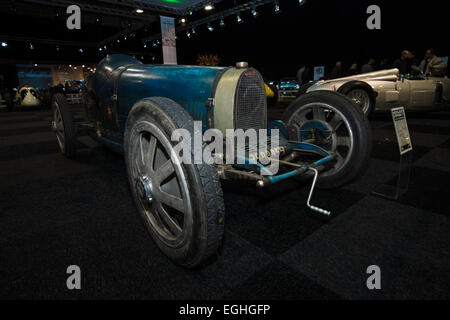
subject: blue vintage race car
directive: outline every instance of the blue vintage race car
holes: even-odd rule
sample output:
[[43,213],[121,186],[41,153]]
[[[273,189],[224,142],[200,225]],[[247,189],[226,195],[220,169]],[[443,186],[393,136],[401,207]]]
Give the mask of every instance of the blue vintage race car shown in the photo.
[[[52,126],[62,153],[71,158],[75,156],[76,133],[84,129],[94,139],[115,151],[123,153],[125,157],[131,192],[137,207],[151,235],[161,250],[175,262],[187,267],[194,267],[203,263],[217,250],[223,235],[225,211],[220,179],[238,179],[253,180],[259,188],[296,176],[311,176],[313,181],[307,205],[314,210],[326,214],[330,212],[313,206],[309,202],[315,183],[323,187],[337,187],[350,181],[362,174],[368,162],[371,148],[370,130],[366,117],[347,97],[335,92],[315,92],[301,96],[286,109],[282,119],[267,125],[267,108],[264,84],[261,75],[244,63],[239,63],[234,67],[214,67],[167,65],[146,65],[127,55],[109,55],[101,61],[93,77],[88,78],[83,89],[86,118],[84,122],[74,123],[64,95],[55,94],[53,98],[54,119]],[[271,174],[258,156],[246,151],[242,160],[229,163],[185,163],[175,156],[175,144],[170,137],[179,128],[193,135],[204,132],[211,128],[224,134],[229,129],[264,129],[272,139],[276,128],[280,134],[277,163],[281,166],[277,174]],[[187,151],[195,156],[199,150],[194,146]],[[209,146],[204,143],[200,146],[200,152]],[[196,127],[194,121],[201,121],[201,128]]]

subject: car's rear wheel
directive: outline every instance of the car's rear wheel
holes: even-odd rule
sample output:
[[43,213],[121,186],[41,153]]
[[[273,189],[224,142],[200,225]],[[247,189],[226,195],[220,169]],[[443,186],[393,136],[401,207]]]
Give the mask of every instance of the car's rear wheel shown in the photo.
[[373,103],[371,98],[369,94],[365,89],[361,88],[356,88],[349,90],[346,94],[346,96],[350,98],[363,112],[366,116],[368,116],[372,113],[373,107]]
[[224,221],[224,206],[221,187],[216,168],[212,165],[181,163],[174,150],[174,145],[171,141],[171,136],[175,129],[185,129],[193,137],[194,127],[192,118],[183,108],[170,99],[159,98],[147,98],[140,101],[133,107],[128,117],[125,132],[125,156],[130,186],[136,205],[152,237],[160,249],[175,262],[186,267],[195,267],[204,263],[216,252],[222,240]]
[[64,95],[59,93],[54,95],[53,94],[52,103],[53,118],[52,125],[52,129],[55,133],[60,150],[63,155],[69,158],[73,158],[76,153],[76,135],[75,128],[69,104],[68,104]]
[[326,188],[334,188],[345,184],[364,173],[367,167],[371,150],[371,132],[367,118],[360,109],[354,107],[353,102],[348,98],[338,93],[329,91],[317,91],[302,95],[293,102],[284,113],[283,118],[289,129],[289,139],[299,141],[308,141],[321,147],[335,155],[335,159],[320,168],[321,172],[318,179],[318,186]]

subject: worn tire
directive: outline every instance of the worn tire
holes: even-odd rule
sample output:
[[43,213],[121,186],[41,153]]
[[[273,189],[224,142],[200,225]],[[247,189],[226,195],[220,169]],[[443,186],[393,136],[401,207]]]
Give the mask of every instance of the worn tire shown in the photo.
[[[358,177],[364,174],[368,167],[372,146],[371,129],[367,118],[359,108],[355,108],[354,104],[350,99],[343,95],[332,91],[314,91],[303,95],[293,101],[283,114],[283,120],[289,127],[294,120],[296,113],[309,105],[316,103],[323,103],[331,106],[340,112],[347,120],[348,124],[354,135],[353,142],[354,143],[352,151],[349,151],[348,160],[342,166],[342,167],[333,174],[325,175],[325,172],[319,174],[317,185],[323,188],[335,188],[346,184]],[[289,139],[297,140],[294,136]]]
[[[130,186],[138,210],[143,218],[152,237],[161,251],[176,263],[185,267],[193,268],[205,264],[218,249],[222,242],[224,226],[224,217],[225,211],[222,190],[215,166],[206,164],[180,164],[184,174],[192,209],[192,218],[187,218],[185,213],[182,219],[188,219],[192,222],[188,227],[184,221],[183,227],[187,227],[185,241],[177,247],[170,246],[150,221],[146,212],[139,203],[138,195],[135,181],[133,181],[133,165],[135,157],[133,153],[136,134],[140,125],[148,123],[157,127],[169,141],[172,133],[175,129],[186,129],[193,138],[194,130],[193,118],[180,106],[172,100],[161,97],[144,98],[134,105],[127,118],[124,142],[125,157]],[[172,147],[176,144],[170,141]],[[154,208],[149,210],[153,212]]]
[[61,115],[63,130],[64,141],[62,141],[57,138],[61,153],[68,158],[74,158],[76,154],[76,129],[73,120],[72,114],[68,103],[64,95],[59,93],[53,95],[52,100],[52,109],[54,117],[53,121],[56,121],[55,116],[56,110],[59,110],[59,114]]

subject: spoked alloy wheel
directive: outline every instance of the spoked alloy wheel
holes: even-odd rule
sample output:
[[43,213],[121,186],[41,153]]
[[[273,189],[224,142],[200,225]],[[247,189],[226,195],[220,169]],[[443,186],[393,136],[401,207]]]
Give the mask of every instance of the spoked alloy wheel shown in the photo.
[[135,183],[135,189],[141,209],[145,212],[147,222],[165,244],[172,247],[178,247],[186,242],[187,232],[192,224],[192,209],[186,176],[180,163],[170,158],[173,150],[170,142],[156,125],[149,122],[142,122],[133,130],[131,138],[134,162],[132,172],[132,179]]
[[64,126],[60,110],[58,105],[56,101],[54,104],[53,117],[53,124],[52,122],[54,132],[55,132],[58,144],[62,153],[64,153],[65,149],[65,137]]
[[60,94],[55,94],[52,100],[53,118],[52,125],[52,129],[55,133],[59,148],[62,154],[69,158],[74,158],[76,151],[76,136],[75,129],[69,105],[68,104],[64,95]]
[[291,120],[290,125],[295,124],[300,130],[300,134],[302,141],[308,140],[309,141],[314,140],[313,143],[323,148],[332,153],[336,156],[333,167],[322,173],[322,177],[332,175],[339,171],[346,165],[349,160],[349,155],[352,155],[354,144],[354,134],[347,118],[336,108],[329,104],[318,102],[307,104],[296,112]]
[[289,128],[290,140],[305,141],[317,145],[335,155],[335,159],[323,165],[318,180],[318,185],[327,188],[337,187],[350,181],[362,174],[366,170],[370,156],[371,148],[371,135],[370,128],[367,118],[360,109],[356,108],[351,100],[342,94],[330,91],[315,91],[301,96],[291,103],[283,115],[283,120]]
[[371,105],[371,100],[369,95],[366,90],[362,89],[353,89],[347,93],[347,96],[359,107],[360,107],[364,114],[367,115],[369,114]]
[[[194,124],[191,116],[180,106],[170,99],[160,97],[144,98],[136,103],[128,115],[125,132],[124,149],[130,188],[138,210],[144,221],[151,236],[162,252],[175,262],[183,266],[192,268],[207,262],[219,247],[222,241],[225,211],[221,187],[216,168],[212,165],[180,162],[173,148],[176,144],[169,139],[174,131],[181,128],[194,137]],[[194,151],[193,147],[188,151],[192,156]]]

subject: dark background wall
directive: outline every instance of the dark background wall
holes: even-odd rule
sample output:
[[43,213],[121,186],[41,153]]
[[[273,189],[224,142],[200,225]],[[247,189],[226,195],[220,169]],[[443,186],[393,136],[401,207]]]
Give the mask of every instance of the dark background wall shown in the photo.
[[[217,53],[221,59],[221,65],[233,65],[237,61],[248,61],[250,65],[261,71],[266,78],[274,80],[284,77],[293,77],[300,66],[307,64],[312,66],[325,65],[327,74],[337,60],[342,60],[346,68],[355,61],[361,66],[370,57],[376,58],[378,63],[382,58],[386,58],[391,62],[398,57],[404,48],[417,52],[417,58],[421,59],[426,48],[434,47],[440,56],[450,55],[449,44],[449,25],[450,21],[446,1],[429,0],[420,2],[406,1],[359,0],[345,1],[307,0],[303,6],[299,6],[297,0],[279,0],[282,13],[274,14],[274,4],[268,4],[258,8],[258,18],[253,18],[249,9],[242,14],[243,24],[237,24],[235,16],[225,18],[226,27],[220,27],[218,21],[211,23],[215,28],[213,32],[208,31],[205,25],[196,28],[197,35],[188,39],[185,33],[179,33],[177,42],[178,60],[180,64],[196,64],[197,56],[202,53]],[[3,33],[23,36],[30,35],[38,37],[72,41],[82,41],[95,43],[121,29],[126,22],[117,17],[117,30],[98,24],[83,24],[82,31],[67,31],[64,14],[50,19],[24,17],[17,14],[1,14],[0,25]],[[83,53],[78,52],[78,47],[61,47],[59,52],[55,50],[55,45],[35,44],[35,50],[29,50],[29,43],[18,43],[10,42],[8,48],[0,48],[0,63],[48,64],[52,63],[75,64],[87,64],[96,63],[104,57],[104,52],[99,52],[96,47],[83,48]],[[114,44],[108,53],[135,52],[138,59],[144,56],[144,63],[162,63],[161,47],[154,48],[150,45],[144,50],[140,39],[160,31],[159,23],[154,23],[146,31],[142,30],[136,33],[136,38]],[[367,15],[366,10],[371,3],[381,7],[381,30],[368,30],[366,26]],[[216,6],[212,13],[206,13],[202,10],[189,17],[189,22],[246,1],[224,0]]]
[[[237,24],[234,16],[226,19],[226,25],[222,28],[215,24],[215,29],[212,33],[204,27],[199,28],[197,37],[190,39],[181,36],[178,42],[179,63],[194,63],[196,55],[200,52],[216,52],[222,59],[223,64],[229,65],[241,60],[247,61],[262,72],[267,78],[276,78],[295,75],[298,68],[304,64],[329,66],[327,72],[337,60],[342,60],[348,65],[354,62],[365,63],[368,57],[387,58],[392,61],[398,57],[403,49],[416,51],[420,60],[427,47],[434,47],[439,55],[449,55],[449,21],[445,1],[429,1],[418,3],[411,1],[338,1],[308,0],[303,6],[299,6],[297,0],[280,0],[281,13],[274,14],[272,5],[267,5],[260,9],[258,17],[254,19],[248,10],[243,16],[244,24]],[[368,30],[366,26],[367,15],[366,10],[370,4],[378,4],[381,9],[382,30]]]

